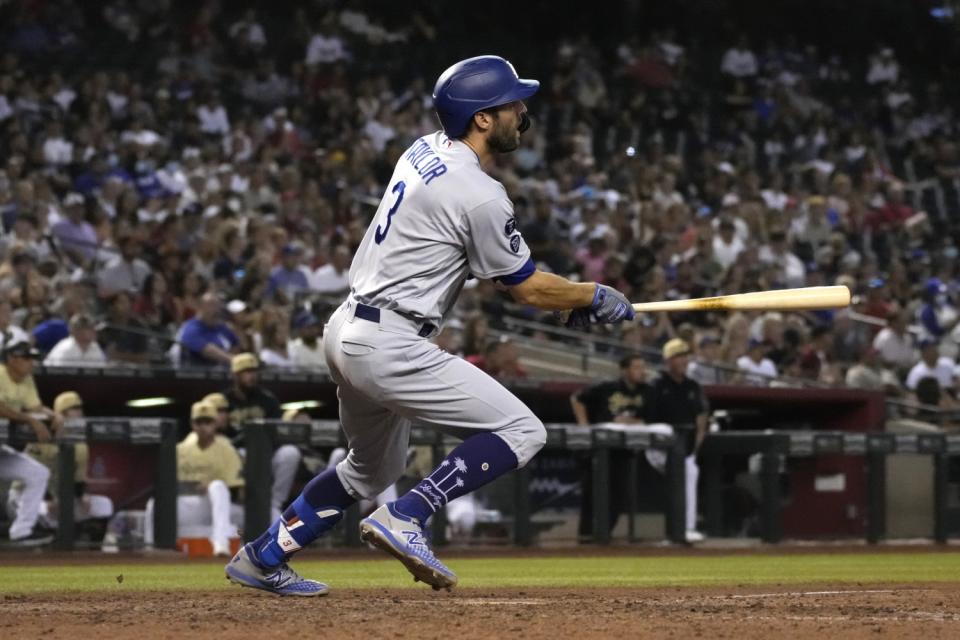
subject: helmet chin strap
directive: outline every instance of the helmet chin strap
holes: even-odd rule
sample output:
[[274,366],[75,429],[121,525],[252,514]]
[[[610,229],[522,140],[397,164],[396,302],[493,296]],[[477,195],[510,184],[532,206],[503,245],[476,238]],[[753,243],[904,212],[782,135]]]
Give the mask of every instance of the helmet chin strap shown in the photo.
[[520,115],[521,120],[517,130],[522,133],[529,129],[532,123],[532,119],[525,112]]

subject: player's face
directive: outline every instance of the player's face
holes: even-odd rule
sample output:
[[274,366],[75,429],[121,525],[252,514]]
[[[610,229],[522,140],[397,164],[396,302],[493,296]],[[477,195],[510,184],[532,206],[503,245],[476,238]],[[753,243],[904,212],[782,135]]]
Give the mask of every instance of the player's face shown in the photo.
[[629,366],[626,371],[626,379],[629,384],[640,384],[646,382],[646,366],[644,361],[640,359],[635,359],[631,361]]
[[516,101],[502,106],[493,111],[495,122],[487,139],[487,143],[492,150],[499,153],[508,153],[517,149],[520,141],[520,127],[523,115],[526,111],[526,107],[522,101]]

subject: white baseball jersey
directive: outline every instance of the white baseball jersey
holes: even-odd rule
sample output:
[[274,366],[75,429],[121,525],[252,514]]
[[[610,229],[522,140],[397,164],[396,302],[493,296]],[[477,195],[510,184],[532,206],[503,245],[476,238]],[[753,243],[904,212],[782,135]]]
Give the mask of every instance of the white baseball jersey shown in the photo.
[[496,279],[507,284],[518,284],[534,272],[529,250],[517,228],[512,205],[503,186],[484,172],[474,151],[462,141],[449,139],[441,131],[418,139],[400,158],[375,216],[352,262],[349,278],[353,298],[363,303],[401,313],[439,326],[452,306],[469,275],[482,279]]

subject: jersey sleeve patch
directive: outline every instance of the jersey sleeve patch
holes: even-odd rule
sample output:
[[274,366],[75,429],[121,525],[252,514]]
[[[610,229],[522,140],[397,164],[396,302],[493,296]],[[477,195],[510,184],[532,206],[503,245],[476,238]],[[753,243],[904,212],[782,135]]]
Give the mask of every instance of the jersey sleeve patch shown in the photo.
[[533,275],[536,269],[532,259],[528,258],[526,262],[522,265],[520,269],[510,274],[494,278],[495,281],[508,286],[514,286],[520,284]]

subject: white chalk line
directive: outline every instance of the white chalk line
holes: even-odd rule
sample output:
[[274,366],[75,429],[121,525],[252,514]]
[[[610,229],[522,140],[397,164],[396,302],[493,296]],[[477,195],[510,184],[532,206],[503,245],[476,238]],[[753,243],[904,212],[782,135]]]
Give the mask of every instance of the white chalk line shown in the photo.
[[[895,593],[897,590],[830,590],[828,591],[809,591],[787,592],[778,592],[754,594],[742,594],[723,596],[712,596],[715,598],[744,599],[761,598],[818,596],[826,596],[856,594],[870,594]],[[709,598],[710,596],[703,596]]]

